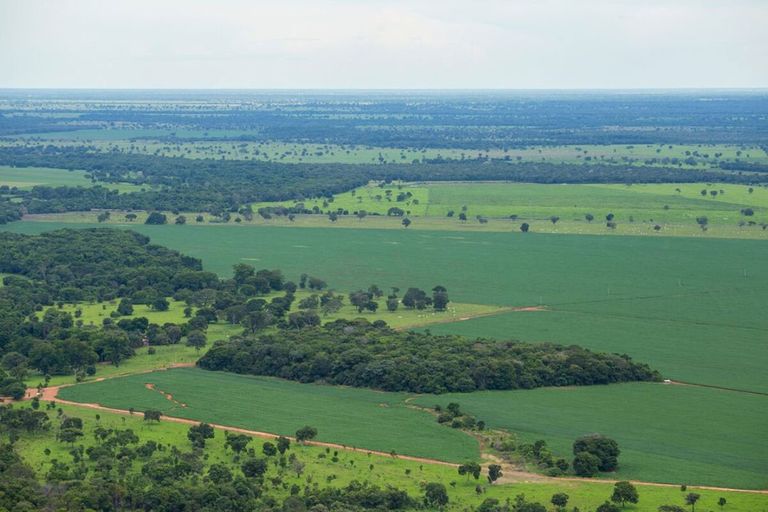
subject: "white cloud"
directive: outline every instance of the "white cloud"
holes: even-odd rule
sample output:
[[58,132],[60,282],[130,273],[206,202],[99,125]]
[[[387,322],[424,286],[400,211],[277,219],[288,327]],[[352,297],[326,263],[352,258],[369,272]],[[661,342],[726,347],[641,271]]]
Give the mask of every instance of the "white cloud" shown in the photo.
[[0,86],[5,87],[348,88],[401,88],[768,87],[768,9],[762,0],[529,0],[283,0],[279,1],[213,0],[0,0]]

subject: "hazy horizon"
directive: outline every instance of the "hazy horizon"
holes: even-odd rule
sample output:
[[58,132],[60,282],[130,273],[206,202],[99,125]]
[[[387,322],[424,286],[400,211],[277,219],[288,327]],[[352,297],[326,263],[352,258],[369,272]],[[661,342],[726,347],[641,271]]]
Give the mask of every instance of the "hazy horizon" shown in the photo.
[[576,3],[563,0],[544,0],[539,2],[491,0],[473,2],[461,1],[349,0],[262,2],[230,0],[213,4],[199,0],[148,1],[42,0],[28,2],[0,1],[0,89],[379,90],[631,90],[760,89],[768,87],[768,9],[761,0],[651,0],[646,2],[591,0]]

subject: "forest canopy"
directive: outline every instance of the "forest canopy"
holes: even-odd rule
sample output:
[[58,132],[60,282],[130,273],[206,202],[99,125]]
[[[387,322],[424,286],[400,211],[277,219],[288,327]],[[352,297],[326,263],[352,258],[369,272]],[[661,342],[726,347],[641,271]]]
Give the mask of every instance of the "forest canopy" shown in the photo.
[[512,341],[499,342],[488,340],[392,330],[382,322],[372,323],[362,319],[353,321],[339,320],[320,327],[281,331],[263,336],[238,338],[226,343],[217,343],[199,360],[198,365],[206,370],[222,370],[245,374],[272,376],[303,382],[320,382],[393,391],[404,391],[420,393],[468,392],[479,390],[529,389],[544,386],[558,386],[604,384],[619,382],[659,380],[659,374],[646,365],[633,362],[628,356],[598,353],[576,346],[567,347],[553,344],[529,344]]

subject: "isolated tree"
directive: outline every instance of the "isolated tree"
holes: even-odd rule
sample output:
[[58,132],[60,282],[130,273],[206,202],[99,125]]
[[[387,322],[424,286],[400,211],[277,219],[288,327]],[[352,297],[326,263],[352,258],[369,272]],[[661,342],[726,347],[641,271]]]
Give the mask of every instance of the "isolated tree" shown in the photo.
[[501,465],[494,464],[488,465],[488,480],[491,485],[496,481],[503,476],[502,469]]
[[167,224],[167,219],[166,215],[159,212],[151,212],[145,221],[145,224],[152,225],[158,225]]
[[[725,506],[727,502],[726,498],[724,497],[720,497],[718,500],[718,504],[721,508]],[[750,194],[751,192],[751,187],[750,189]]]
[[277,454],[277,449],[275,445],[273,443],[269,442],[265,442],[262,447],[262,451],[267,457],[271,457]]
[[132,301],[128,298],[123,298],[119,303],[116,310],[119,315],[124,316],[129,316],[133,314],[133,306]]
[[465,222],[467,221],[467,216],[465,212],[460,212],[458,217],[460,221]]
[[612,502],[617,503],[623,508],[627,503],[631,503],[635,504],[638,503],[639,497],[636,487],[628,481],[620,481],[615,484],[611,500]]
[[401,224],[406,228],[407,228],[411,225],[412,221],[409,218],[405,217],[407,218],[403,218]]
[[449,501],[448,494],[446,488],[442,483],[431,482],[426,484],[425,488],[424,503],[427,507],[437,508],[441,508],[447,505]]
[[391,312],[395,312],[398,308],[399,304],[399,300],[395,297],[391,297],[387,299],[386,304],[387,310]]
[[550,501],[553,505],[561,509],[566,507],[569,499],[569,496],[565,493],[557,493],[552,496]]
[[697,225],[698,224],[702,229],[706,227],[708,223],[708,218],[705,216],[700,216],[696,218]]
[[436,311],[445,311],[449,302],[450,302],[446,288],[439,285],[433,288],[433,293],[432,298],[433,306]]
[[285,453],[290,447],[290,441],[287,437],[281,436],[277,438],[277,448],[279,452],[281,455]]
[[204,448],[205,446],[206,439],[212,439],[216,434],[212,426],[206,423],[200,423],[200,424],[191,426],[188,431],[187,437],[195,448]]
[[358,313],[362,313],[368,306],[371,301],[372,303],[372,294],[368,292],[361,290],[349,293],[349,300],[351,304],[357,308]]
[[620,510],[618,506],[613,503],[607,501],[597,507],[596,512],[619,512]]
[[302,443],[310,441],[316,437],[318,433],[317,429],[313,427],[309,426],[305,426],[296,431],[295,437],[297,441]]
[[576,454],[572,463],[573,468],[576,475],[584,477],[591,477],[597,474],[599,470],[600,460],[597,456],[587,452],[580,452]]
[[266,472],[268,468],[267,464],[266,459],[250,458],[242,464],[241,469],[244,475],[249,478],[261,478]]
[[464,464],[463,464],[458,467],[458,475],[467,475],[467,479],[471,474],[475,479],[475,480],[479,479],[482,469],[480,465],[474,462],[469,462]]
[[367,216],[367,212],[364,210],[358,210],[355,214],[359,221],[363,219]]
[[206,343],[206,337],[204,333],[198,330],[195,330],[188,333],[186,342],[187,346],[195,348],[196,351],[199,352],[201,348],[205,347]]
[[700,497],[700,495],[696,493],[688,493],[685,498],[685,502],[686,504],[691,506],[691,512],[695,512],[695,506],[698,501],[699,501]]
[[520,225],[520,231],[524,233],[526,233],[528,232],[530,227],[529,224],[525,222]]
[[107,212],[101,212],[97,217],[97,222],[102,223],[110,219],[110,212],[106,211]]
[[162,415],[160,411],[152,409],[147,409],[149,410],[144,411],[143,418],[145,422],[149,422],[153,421],[159,423]]
[[585,219],[590,223],[594,220],[594,215],[590,213],[588,213],[585,215]]
[[132,222],[137,219],[137,215],[133,213],[129,213],[125,215],[125,217],[126,221],[131,222]]
[[409,288],[404,295],[402,299],[402,303],[405,308],[423,310],[432,303],[432,298],[428,297],[425,291],[417,288]]
[[175,222],[176,225],[182,225],[186,224],[187,219],[186,218],[184,215],[180,215],[176,217],[174,222]]
[[573,454],[577,455],[582,452],[587,452],[597,457],[599,471],[615,471],[618,467],[618,457],[620,454],[620,450],[616,441],[607,437],[597,434],[580,437],[573,443]]
[[153,310],[158,311],[167,311],[169,308],[169,303],[167,299],[163,297],[158,297],[152,301],[150,305]]
[[316,290],[320,291],[327,287],[327,283],[323,280],[319,278],[314,277],[310,277],[308,280],[307,285],[310,290]]
[[554,216],[554,215],[550,217],[550,221],[551,221],[553,225],[557,223],[560,219],[560,217],[558,216]]
[[232,449],[232,451],[238,454],[242,452],[246,449],[248,444],[251,442],[251,438],[249,436],[242,434],[231,434],[228,432],[224,435],[226,436],[225,447]]
[[336,222],[338,219],[338,214],[335,212],[330,212],[328,215],[328,217],[331,222]]

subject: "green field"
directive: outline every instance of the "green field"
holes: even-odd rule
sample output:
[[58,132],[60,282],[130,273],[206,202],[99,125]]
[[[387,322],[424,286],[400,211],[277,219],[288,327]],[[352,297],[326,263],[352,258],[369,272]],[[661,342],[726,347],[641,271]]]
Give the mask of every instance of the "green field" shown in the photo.
[[[617,439],[624,452],[618,478],[750,488],[768,488],[768,450],[760,434],[768,423],[768,397],[687,386],[655,384],[627,384],[607,386],[426,396],[416,399],[420,405],[429,406],[455,401],[491,427],[511,430],[531,441],[542,438],[550,444],[557,456],[569,457],[571,444],[576,437],[597,431]],[[132,376],[61,389],[60,398],[116,408],[159,409],[168,415],[288,435],[304,422],[319,428],[321,440],[383,451],[457,461],[478,456],[474,438],[435,423],[433,416],[406,407],[404,394],[310,384],[192,369],[179,369],[156,373]],[[155,385],[155,390],[146,389],[147,382]],[[172,402],[159,391],[173,395]]]
[[[550,312],[516,313],[439,326],[439,330],[457,330],[472,335],[584,344],[598,349],[629,354],[662,370],[666,378],[768,392],[763,370],[768,364],[768,346],[764,343],[768,322],[761,311],[768,295],[767,244],[759,241],[680,238],[567,236],[511,233],[461,233],[351,229],[346,230],[258,228],[245,229],[234,226],[139,226],[133,228],[157,242],[202,259],[206,268],[228,276],[234,263],[245,262],[263,268],[280,268],[294,281],[303,271],[322,277],[338,290],[354,290],[374,283],[385,289],[390,286],[430,288],[436,284],[446,286],[455,302],[509,306],[545,305]],[[34,233],[67,226],[63,224],[22,222],[4,226],[10,231]]]
[[[548,503],[551,495],[557,492],[566,492],[570,497],[570,504],[584,510],[593,510],[610,495],[611,486],[606,483],[561,481],[538,483],[517,482],[501,485],[487,486],[483,496],[476,495],[474,480],[458,476],[453,468],[347,451],[339,451],[339,462],[334,463],[328,458],[318,458],[326,453],[323,448],[293,444],[291,449],[306,466],[305,474],[312,474],[315,481],[326,482],[326,476],[335,475],[336,479],[329,486],[343,486],[353,480],[366,481],[382,486],[389,485],[404,489],[413,497],[421,496],[420,482],[455,482],[455,487],[447,486],[450,499],[449,510],[462,510],[468,506],[476,507],[488,496],[504,501],[522,493],[530,500]],[[85,425],[85,435],[81,442],[86,448],[94,445],[93,429],[97,426],[118,429],[132,428],[143,441],[152,440],[159,443],[175,445],[186,451],[191,447],[186,436],[188,426],[162,421],[157,425],[146,426],[139,416],[122,416],[75,406],[59,405],[65,415],[83,418]],[[69,445],[55,441],[55,430],[45,434],[22,437],[16,444],[17,449],[40,476],[45,475],[51,466],[51,460],[67,461],[71,459]],[[714,510],[719,497],[724,496],[727,500],[727,510],[733,512],[752,512],[768,510],[768,499],[766,495],[695,489],[702,496],[699,504],[700,510]],[[634,512],[655,512],[660,504],[682,504],[684,494],[677,489],[638,485],[640,500],[639,505],[627,507]],[[217,431],[214,438],[208,441],[205,450],[207,457],[204,463],[207,467],[215,463],[233,464],[231,452],[224,451],[224,432]],[[306,483],[304,477],[298,478],[291,472],[285,472],[282,479],[289,485]],[[259,452],[262,440],[255,438],[251,445]],[[276,466],[270,466],[268,477],[277,472]],[[50,457],[44,454],[45,447],[51,450]]]
[[[760,223],[768,222],[768,188],[754,187],[750,194],[748,186],[698,183],[674,184],[602,185],[551,185],[508,183],[427,183],[380,187],[374,184],[335,196],[332,202],[321,199],[303,201],[305,208],[319,207],[323,212],[340,208],[352,213],[360,210],[385,216],[390,207],[399,207],[412,217],[430,217],[441,218],[453,224],[464,224],[457,217],[464,210],[469,224],[478,224],[477,216],[493,219],[507,219],[516,215],[515,229],[523,220],[535,225],[533,230],[550,229],[552,216],[559,217],[557,225],[551,226],[552,230],[560,229],[566,232],[595,229],[589,224],[599,226],[602,232],[611,232],[605,225],[607,214],[613,214],[618,229],[638,229],[633,224],[649,229],[657,224],[662,227],[660,235],[687,225],[694,229],[693,233],[700,232],[696,217],[706,216],[710,225],[737,227],[740,221]],[[275,204],[292,205],[296,202],[256,203],[254,209]],[[741,214],[741,209],[752,208],[755,214],[747,217]],[[397,201],[398,194],[409,193],[413,196]],[[585,217],[591,213],[594,219],[590,224]],[[455,215],[449,219],[446,214],[452,211]],[[708,190],[706,197],[701,195],[702,190]],[[708,193],[713,190],[718,194],[714,197]]]
[[[545,305],[548,311],[518,312],[429,327],[435,332],[458,332],[469,335],[581,344],[604,351],[626,353],[661,370],[665,378],[767,393],[764,369],[768,365],[767,324],[762,312],[768,288],[767,245],[762,241],[682,238],[568,236],[510,233],[454,233],[404,230],[276,228],[225,226],[138,226],[134,229],[150,236],[153,241],[202,259],[206,268],[229,276],[231,265],[240,261],[267,268],[281,268],[291,280],[306,272],[322,277],[339,290],[352,290],[375,283],[382,287],[445,285],[455,302],[507,306]],[[765,418],[765,397],[700,388],[611,386],[570,391],[554,390],[555,396],[584,397],[584,404],[601,404],[601,410],[581,417],[564,398],[541,402],[540,412],[520,415],[517,411],[533,411],[532,406],[485,405],[484,398],[461,399],[465,407],[492,424],[547,438],[562,449],[578,434],[610,427],[627,451],[625,472],[645,478],[695,481],[758,487],[766,485],[750,453],[765,458],[759,446]],[[22,222],[4,227],[17,232],[38,232],[66,225]],[[138,386],[136,399],[164,401]],[[259,420],[278,423],[283,414],[271,413]],[[490,414],[494,407],[517,421]],[[745,460],[743,467],[733,463],[732,452]],[[543,392],[519,393],[535,401]],[[735,447],[711,441],[718,438],[739,444]],[[90,385],[70,389],[68,393],[83,393]],[[670,468],[666,476],[652,467]],[[120,386],[107,381],[97,386]],[[632,410],[643,414],[643,423]],[[711,446],[717,451],[701,452]]]
[[[358,447],[388,452],[394,450],[398,453],[455,461],[478,458],[477,441],[459,431],[440,426],[429,414],[410,409],[403,404],[404,395],[349,388],[299,384],[293,382],[192,369],[178,369],[150,374],[137,375],[66,388],[59,391],[62,399],[91,403],[95,402],[114,408],[158,409],[169,415],[291,436],[303,424],[310,424],[319,430],[318,439]],[[166,399],[163,394],[145,387],[145,383],[154,383],[157,390],[172,394],[175,401],[183,403],[184,407]]]
[[526,440],[545,439],[556,454],[569,455],[573,440],[582,435],[598,432],[616,439],[622,451],[617,478],[623,478],[674,483],[694,482],[708,485],[765,489],[768,485],[768,449],[762,434],[768,426],[768,397],[735,392],[685,386],[643,383],[571,388],[548,388],[529,391],[504,391],[471,393],[418,398],[417,402],[425,406],[456,401],[468,412],[486,421],[490,427],[506,429],[519,433]]
[[[81,170],[71,170],[50,168],[28,167],[18,167],[0,166],[0,186],[15,187],[19,189],[30,189],[35,186],[40,185],[51,186],[90,187],[95,185],[88,177],[86,172]],[[122,193],[126,192],[139,191],[142,187],[128,183],[95,183],[113,190],[117,190]]]
[[37,185],[62,186],[80,186],[87,187],[92,186],[90,179],[86,177],[86,172],[77,170],[71,171],[60,169],[29,167],[21,168],[5,166],[0,166],[0,186],[5,185],[22,189],[27,189]]

